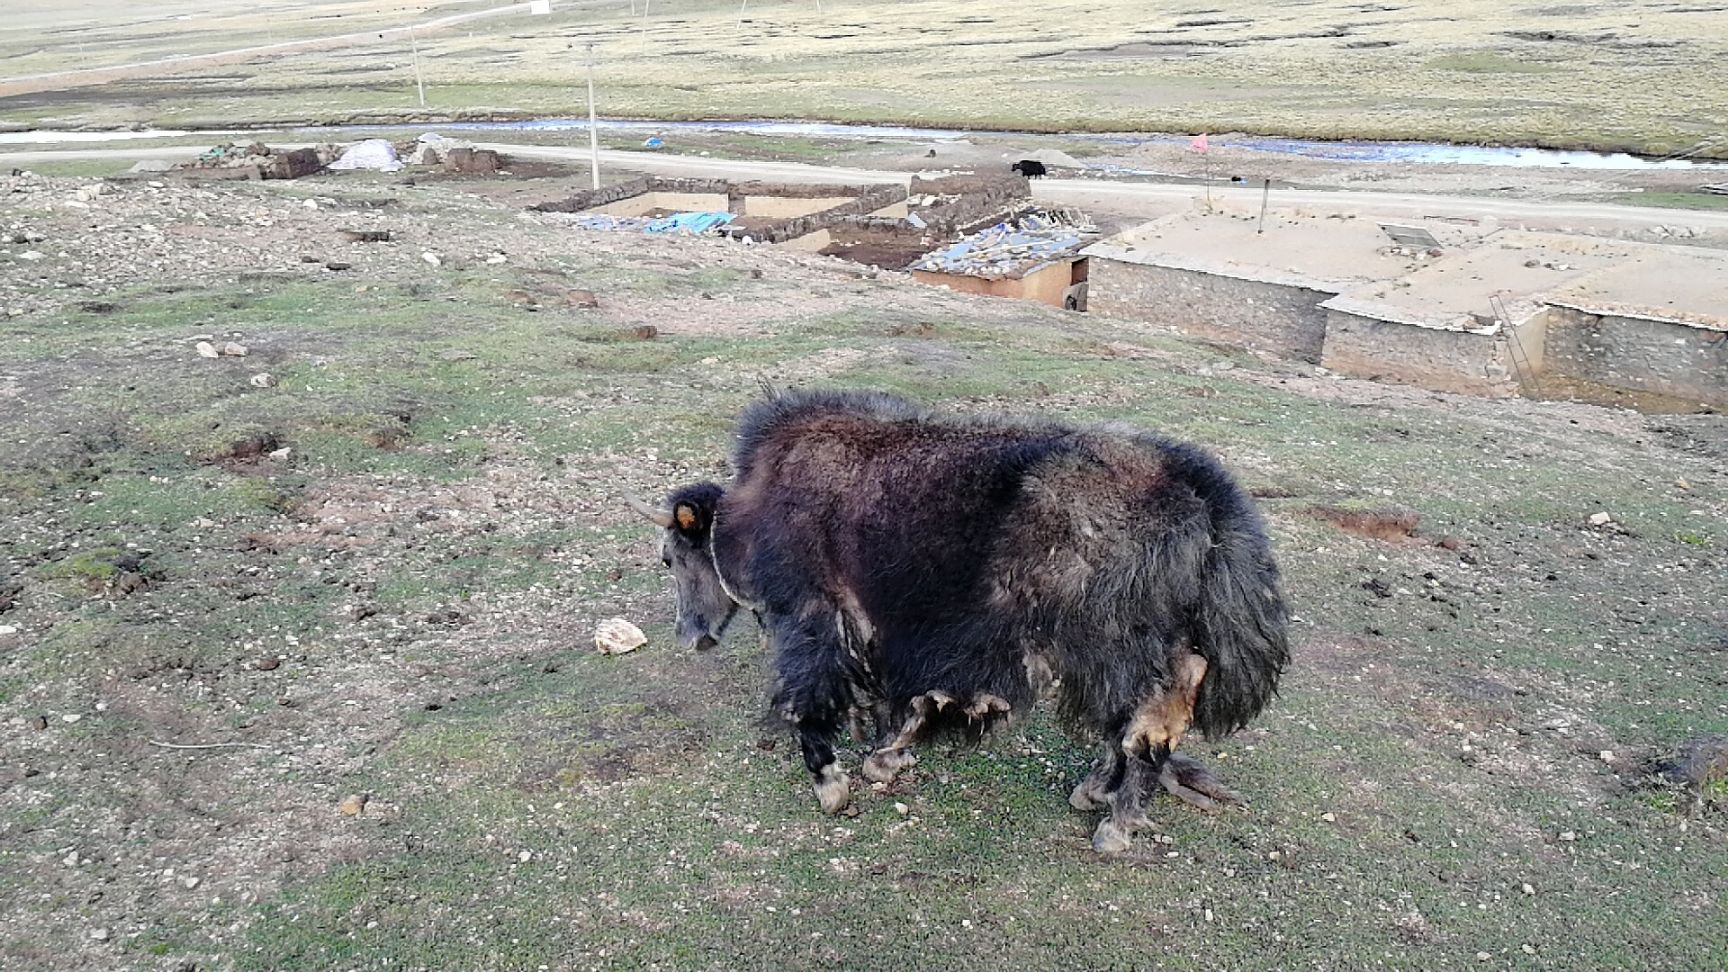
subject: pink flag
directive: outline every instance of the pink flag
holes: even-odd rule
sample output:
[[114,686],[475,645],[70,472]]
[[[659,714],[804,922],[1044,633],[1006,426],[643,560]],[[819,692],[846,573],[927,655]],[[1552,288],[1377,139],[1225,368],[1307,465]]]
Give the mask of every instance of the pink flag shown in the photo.
[[1191,143],[1191,149],[1197,152],[1204,153],[1209,150],[1208,134],[1202,133],[1192,138]]

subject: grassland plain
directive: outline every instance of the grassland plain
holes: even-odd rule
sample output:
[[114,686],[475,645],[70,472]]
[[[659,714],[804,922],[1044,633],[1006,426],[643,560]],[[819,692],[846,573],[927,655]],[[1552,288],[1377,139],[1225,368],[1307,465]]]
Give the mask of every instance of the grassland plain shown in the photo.
[[[406,39],[397,37],[165,75],[157,68],[100,88],[0,96],[0,112],[12,123],[206,125],[383,118],[579,114],[584,105],[584,44],[597,41],[602,110],[611,116],[677,119],[747,117],[906,122],[953,127],[1070,130],[1240,131],[1319,138],[1389,138],[1623,149],[1659,154],[1695,149],[1727,157],[1728,95],[1716,69],[1728,54],[1728,7],[1660,1],[1509,5],[1488,0],[1365,5],[1347,0],[1278,5],[1229,0],[1152,8],[1129,0],[1030,0],[983,10],[963,0],[877,0],[858,4],[756,3],[694,0],[677,5],[561,2],[551,17],[496,17],[419,38],[428,105],[419,106]],[[0,54],[15,75],[249,46],[279,31],[283,38],[338,34],[405,23],[417,9],[429,16],[473,9],[463,4],[407,8],[346,0],[278,9],[268,17],[235,3],[153,9],[121,20],[101,12],[74,24],[65,4],[23,0],[18,29],[0,36]]]
[[[42,236],[43,260],[0,264],[8,315],[0,348],[0,717],[0,966],[39,969],[902,968],[978,956],[1001,968],[1722,968],[1728,961],[1728,840],[1720,797],[1659,786],[1648,768],[1694,739],[1728,732],[1727,425],[1721,416],[1649,416],[1570,404],[1478,401],[1347,380],[1161,334],[1155,326],[928,290],[822,259],[708,243],[607,238],[504,210],[453,183],[237,185],[165,193],[136,183],[81,201],[73,179],[0,195],[0,224]],[[1135,422],[1208,444],[1262,497],[1300,621],[1283,697],[1252,729],[1196,749],[1250,799],[1250,809],[1207,817],[1160,799],[1157,832],[1120,860],[1098,860],[1065,796],[1091,755],[1041,715],[980,751],[932,752],[893,790],[861,793],[855,818],[817,815],[793,746],[764,720],[768,662],[748,629],[701,656],[671,648],[670,602],[653,537],[618,500],[723,471],[727,427],[758,381],[885,388],[945,407]],[[1378,540],[1342,531],[1314,508],[1418,510],[1416,536]],[[593,653],[593,623],[618,614],[643,623],[650,646],[620,658]],[[396,244],[343,244],[337,228],[390,225]],[[194,340],[244,342],[246,357],[200,358]],[[597,294],[599,308],[570,306],[574,288]]]

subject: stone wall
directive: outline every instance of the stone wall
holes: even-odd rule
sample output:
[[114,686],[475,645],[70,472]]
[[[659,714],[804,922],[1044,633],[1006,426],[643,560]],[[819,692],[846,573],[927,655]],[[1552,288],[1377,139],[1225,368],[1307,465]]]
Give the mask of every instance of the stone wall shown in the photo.
[[1581,308],[1550,304],[1544,352],[1547,373],[1573,381],[1691,401],[1720,408],[1728,407],[1728,334],[1654,319],[1597,314]]
[[1518,384],[1503,340],[1500,336],[1426,327],[1372,318],[1329,309],[1321,364],[1334,372],[1360,378],[1417,386],[1433,390],[1504,398],[1518,393]]
[[1092,311],[1139,319],[1168,326],[1202,337],[1265,350],[1311,362],[1320,362],[1327,328],[1327,313],[1319,305],[1337,293],[1289,285],[1260,282],[1210,273],[1158,267],[1101,257],[1090,262],[1089,304]]

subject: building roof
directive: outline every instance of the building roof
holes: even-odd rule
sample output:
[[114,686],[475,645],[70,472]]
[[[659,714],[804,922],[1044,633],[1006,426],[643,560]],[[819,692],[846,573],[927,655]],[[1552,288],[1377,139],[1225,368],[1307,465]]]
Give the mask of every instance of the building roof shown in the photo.
[[924,255],[909,266],[909,270],[953,274],[991,279],[1010,279],[1023,277],[1049,264],[1076,256],[1086,244],[1086,231],[1063,220],[1040,214],[1027,214],[970,235],[947,247]]
[[1508,230],[1431,220],[1420,222],[1442,245],[1438,253],[1398,245],[1373,219],[1313,216],[1296,209],[1268,212],[1264,234],[1257,233],[1257,213],[1218,209],[1158,219],[1085,249],[1087,255],[1129,263],[1185,270],[1333,293],[1321,306],[1332,310],[1422,327],[1492,334],[1502,317],[1518,322],[1551,303],[1595,313],[1648,318],[1728,332],[1728,252],[1698,247],[1633,242],[1590,236]]

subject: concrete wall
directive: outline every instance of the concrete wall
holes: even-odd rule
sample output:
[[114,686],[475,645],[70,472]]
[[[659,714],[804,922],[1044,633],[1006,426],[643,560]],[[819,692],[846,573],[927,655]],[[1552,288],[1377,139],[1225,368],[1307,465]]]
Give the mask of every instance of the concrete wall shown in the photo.
[[1728,408],[1728,338],[1719,332],[1651,319],[1595,314],[1579,308],[1550,305],[1544,351],[1547,372],[1563,379]]
[[1422,327],[1327,309],[1325,339],[1320,363],[1330,370],[1350,376],[1423,387],[1434,390],[1503,398],[1515,394],[1519,388],[1500,336]]
[[1266,283],[1215,274],[1157,267],[1099,257],[1092,260],[1090,271],[1090,310],[1171,326],[1198,336],[1268,350],[1305,361],[1320,362],[1327,325],[1327,312],[1318,305],[1337,294],[1288,285]]
[[[1060,261],[1020,278],[993,279],[921,270],[912,271],[913,279],[926,284],[944,286],[956,292],[1032,300],[1059,308],[1064,307],[1064,295],[1077,276],[1085,280],[1084,259],[1077,261]],[[1077,273],[1075,267],[1077,262],[1083,268]]]
[[666,210],[674,212],[728,212],[729,199],[726,194],[653,191],[590,208],[590,212],[616,216],[640,216],[655,210]]
[[741,200],[740,214],[745,215],[779,219],[798,217],[828,210],[848,200],[844,198],[803,198],[750,195]]

